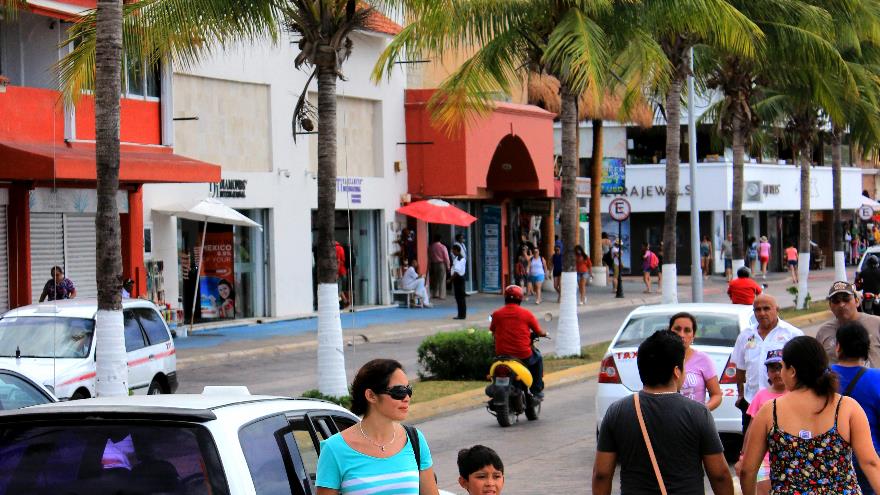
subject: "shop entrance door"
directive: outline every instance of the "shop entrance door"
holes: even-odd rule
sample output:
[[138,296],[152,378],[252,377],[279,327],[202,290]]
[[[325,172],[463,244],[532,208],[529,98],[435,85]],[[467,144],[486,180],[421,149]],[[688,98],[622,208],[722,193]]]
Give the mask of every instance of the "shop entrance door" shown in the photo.
[[[444,244],[448,247],[449,251],[450,261],[452,260],[452,253],[451,249],[456,241],[456,237],[460,234],[464,236],[463,242],[465,249],[464,255],[466,260],[465,289],[466,293],[471,294],[476,292],[477,283],[476,272],[478,265],[476,258],[479,254],[475,248],[477,240],[474,227],[476,222],[470,226],[464,227],[449,225],[433,224],[429,224],[429,228],[428,239],[433,239],[434,234],[441,235]],[[451,201],[450,204],[470,214],[477,218],[477,204],[472,202],[458,201]]]
[[[376,260],[383,259],[381,245],[381,212],[376,210],[336,210],[334,240],[340,244],[344,250],[347,276],[340,284],[340,291],[345,291],[354,306],[367,306],[381,304],[381,275],[380,268],[385,266]],[[312,244],[313,248],[317,236],[316,211],[312,209]],[[317,292],[317,273],[313,268],[313,294]],[[317,297],[314,297],[314,305],[317,310]]]
[[267,291],[269,276],[269,230],[268,209],[247,209],[238,211],[249,218],[264,226],[263,230],[246,227],[234,227],[234,263],[235,283],[238,299],[236,310],[236,317],[264,317],[272,314],[268,305]]

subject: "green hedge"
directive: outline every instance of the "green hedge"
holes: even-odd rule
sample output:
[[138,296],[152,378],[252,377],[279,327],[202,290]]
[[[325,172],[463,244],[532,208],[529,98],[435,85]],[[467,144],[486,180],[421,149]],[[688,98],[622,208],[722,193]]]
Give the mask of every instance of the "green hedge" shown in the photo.
[[325,400],[339,405],[347,409],[350,409],[352,400],[350,395],[348,395],[341,397],[330,396],[322,394],[319,390],[315,389],[310,389],[303,393],[300,397],[307,398],[311,398]]
[[485,380],[494,354],[494,340],[492,334],[486,330],[467,329],[458,331],[440,333],[427,337],[418,347],[418,359],[420,366],[424,373],[420,372],[420,377],[444,380]]

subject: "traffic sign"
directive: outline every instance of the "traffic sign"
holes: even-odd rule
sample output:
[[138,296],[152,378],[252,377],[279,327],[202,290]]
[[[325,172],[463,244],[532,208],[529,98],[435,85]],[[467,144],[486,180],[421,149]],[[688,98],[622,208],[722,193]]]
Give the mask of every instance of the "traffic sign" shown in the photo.
[[620,222],[627,220],[631,213],[631,204],[624,198],[619,197],[612,200],[609,206],[609,214],[613,220]]
[[862,205],[858,210],[858,215],[861,220],[870,220],[873,216],[874,212],[872,207],[868,205]]

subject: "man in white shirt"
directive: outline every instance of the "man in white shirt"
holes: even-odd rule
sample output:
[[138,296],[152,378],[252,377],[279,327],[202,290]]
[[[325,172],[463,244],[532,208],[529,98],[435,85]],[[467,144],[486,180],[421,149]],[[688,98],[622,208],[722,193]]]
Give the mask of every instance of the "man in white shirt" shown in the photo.
[[755,297],[753,308],[757,325],[747,329],[739,334],[730,358],[732,364],[736,364],[738,396],[736,406],[743,411],[743,433],[747,429],[750,417],[745,412],[758,391],[768,383],[768,377],[764,361],[769,351],[782,348],[792,338],[804,335],[801,330],[778,318],[778,303],[772,295],[764,293]]
[[457,304],[458,314],[454,319],[463,320],[466,316],[465,283],[466,263],[466,259],[463,255],[461,245],[455,244],[452,249],[453,258],[451,270],[451,277],[454,295]]
[[405,270],[401,278],[401,288],[405,290],[413,290],[418,298],[421,299],[423,307],[432,307],[429,300],[429,296],[426,289],[425,282],[425,278],[419,275],[418,270],[418,261],[413,259],[410,266]]

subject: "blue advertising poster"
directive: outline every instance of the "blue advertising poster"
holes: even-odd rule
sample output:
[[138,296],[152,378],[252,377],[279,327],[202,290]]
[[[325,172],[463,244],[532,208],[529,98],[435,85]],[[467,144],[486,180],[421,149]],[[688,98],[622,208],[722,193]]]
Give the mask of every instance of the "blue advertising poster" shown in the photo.
[[[631,259],[632,253],[631,249],[630,228],[630,219],[626,219],[620,226],[621,233],[623,238],[623,251],[622,262],[624,274],[630,270]],[[602,231],[607,233],[612,242],[616,241],[618,237],[618,222],[612,219],[609,214],[603,213],[601,217]]]
[[626,183],[625,179],[626,173],[625,162],[625,158],[603,158],[603,175],[601,185],[601,194],[606,195],[612,195],[625,193],[626,188]]
[[501,207],[496,205],[483,205],[481,218],[482,238],[482,284],[481,291],[486,292],[501,292],[502,261],[501,256]]

